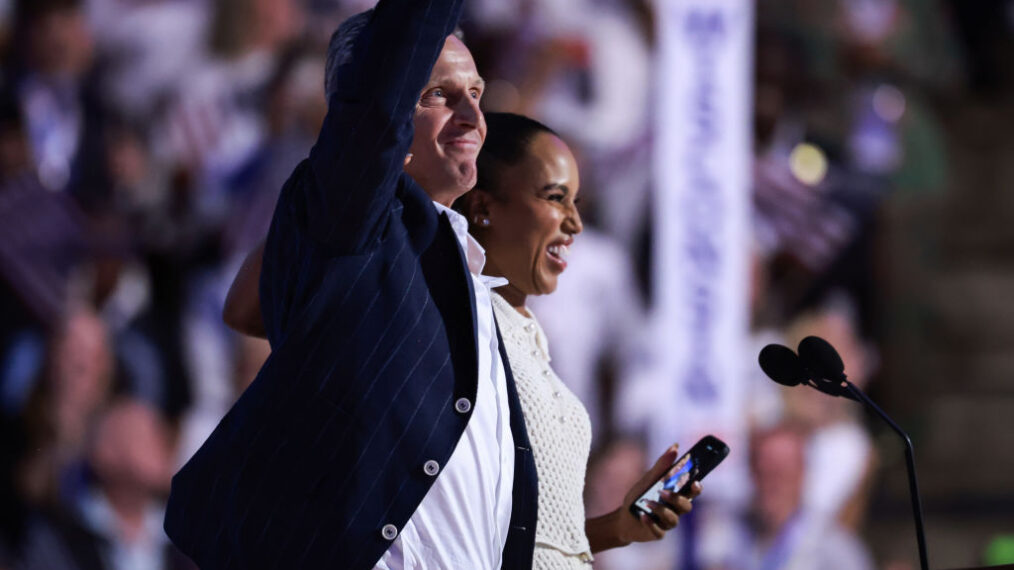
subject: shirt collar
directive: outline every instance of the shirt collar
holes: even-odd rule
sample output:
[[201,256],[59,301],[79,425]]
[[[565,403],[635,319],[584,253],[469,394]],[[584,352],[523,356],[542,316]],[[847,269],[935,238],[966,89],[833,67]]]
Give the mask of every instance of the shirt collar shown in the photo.
[[[78,509],[85,525],[95,533],[113,542],[120,543],[125,542],[121,537],[116,513],[104,494],[96,490],[91,490],[82,494],[78,501]],[[145,507],[143,540],[153,541],[157,544],[161,544],[168,539],[162,529],[162,522],[164,518],[164,511],[154,503],[150,503]]]
[[467,231],[468,227],[467,220],[462,214],[435,201],[432,202],[438,213],[445,213],[448,217],[450,223],[459,241],[463,242],[467,239],[464,237],[469,235]]

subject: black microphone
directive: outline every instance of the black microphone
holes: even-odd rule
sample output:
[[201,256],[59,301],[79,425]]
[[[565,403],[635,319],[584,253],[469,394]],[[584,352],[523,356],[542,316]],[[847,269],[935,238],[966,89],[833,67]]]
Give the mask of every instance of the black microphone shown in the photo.
[[762,369],[768,377],[780,384],[790,387],[802,384],[807,385],[829,395],[845,397],[851,399],[856,399],[840,386],[840,382],[836,384],[828,381],[802,358],[802,351],[799,356],[788,347],[776,344],[769,344],[761,350],[758,360]]
[[839,354],[830,343],[820,337],[808,336],[801,341],[798,348],[799,359],[811,374],[813,387],[829,395],[844,397],[857,401],[861,401],[846,387],[847,378],[844,372],[844,364]]
[[791,387],[805,382],[810,379],[810,374],[804,367],[800,359],[792,350],[785,346],[776,344],[769,344],[762,349],[758,357],[759,365],[768,377],[780,384]]
[[844,363],[832,345],[820,337],[810,336],[800,341],[798,357],[791,349],[781,345],[771,344],[764,347],[758,357],[761,368],[772,380],[787,386],[806,384],[830,395],[845,397],[864,404],[875,412],[903,439],[905,446],[910,495],[915,522],[920,561],[922,570],[928,570],[928,559],[923,526],[923,520],[914,461],[914,450],[909,436],[881,409],[858,388],[848,381],[844,371]]

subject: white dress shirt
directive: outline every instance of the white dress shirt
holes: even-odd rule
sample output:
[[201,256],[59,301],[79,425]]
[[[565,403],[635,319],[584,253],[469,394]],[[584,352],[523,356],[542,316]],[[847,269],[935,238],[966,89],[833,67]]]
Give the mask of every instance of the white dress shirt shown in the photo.
[[467,220],[458,213],[434,202],[437,211],[447,215],[465,256],[473,285],[477,315],[478,379],[473,414],[455,450],[415,512],[375,567],[384,570],[439,569],[500,569],[510,523],[514,474],[514,445],[511,431],[504,366],[499,353],[489,289],[507,284],[505,280],[481,275],[486,253],[475,239],[467,233]]
[[124,535],[119,517],[104,494],[96,490],[82,496],[78,502],[78,507],[82,520],[87,528],[103,539],[100,554],[106,568],[114,570],[162,570],[166,567],[165,560],[165,549],[168,539],[162,527],[164,516],[164,509],[153,503],[146,505],[143,520],[142,528],[135,537],[129,539]]

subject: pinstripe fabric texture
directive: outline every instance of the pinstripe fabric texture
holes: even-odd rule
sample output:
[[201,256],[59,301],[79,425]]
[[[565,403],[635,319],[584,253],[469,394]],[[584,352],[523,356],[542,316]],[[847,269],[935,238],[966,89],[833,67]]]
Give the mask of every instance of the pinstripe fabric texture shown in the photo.
[[[262,310],[273,352],[255,380],[192,459],[174,478],[165,527],[173,541],[203,568],[371,568],[391,543],[381,529],[402,528],[435,480],[422,466],[430,459],[446,464],[472,413],[455,408],[459,399],[475,402],[477,375],[474,297],[464,258],[446,216],[438,217],[428,196],[402,170],[402,160],[411,142],[414,105],[446,38],[456,25],[461,1],[382,1],[357,42],[351,63],[336,71],[340,82],[316,146],[283,187],[265,250],[261,286]],[[504,568],[530,568],[534,540],[536,505],[536,478],[522,413],[501,342],[508,383],[512,431],[517,449],[511,529],[504,555]]]

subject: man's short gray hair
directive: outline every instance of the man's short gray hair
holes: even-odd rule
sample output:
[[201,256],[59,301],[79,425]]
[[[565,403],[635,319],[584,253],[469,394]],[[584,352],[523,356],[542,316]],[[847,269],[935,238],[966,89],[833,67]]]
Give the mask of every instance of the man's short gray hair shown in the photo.
[[[345,64],[350,60],[355,42],[372,16],[374,9],[370,9],[354,15],[343,21],[333,33],[329,42],[325,67],[325,95],[329,101],[336,88],[336,72],[338,68]],[[453,35],[459,39],[464,40],[464,35],[460,28],[455,28]]]
[[335,75],[338,68],[347,63],[351,57],[354,45],[360,34],[372,16],[373,8],[354,15],[343,21],[333,33],[329,42],[325,67],[325,94],[329,101],[336,87],[336,79]]

